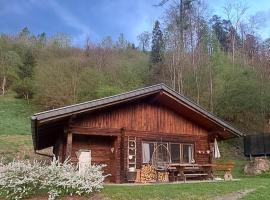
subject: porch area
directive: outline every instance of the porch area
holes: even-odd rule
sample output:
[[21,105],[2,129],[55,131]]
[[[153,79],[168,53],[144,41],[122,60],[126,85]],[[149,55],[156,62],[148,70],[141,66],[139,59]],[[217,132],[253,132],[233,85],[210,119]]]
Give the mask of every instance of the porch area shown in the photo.
[[140,169],[135,170],[135,172],[127,172],[128,182],[131,183],[161,183],[176,182],[180,182],[187,183],[185,182],[212,181],[218,181],[222,180],[226,181],[233,180],[232,173],[233,163],[217,164],[190,164],[172,163],[168,164],[168,168],[163,170],[159,170],[155,169],[152,165],[145,165]]
[[174,141],[167,138],[167,140],[158,142],[141,138],[140,142],[136,142],[136,137],[132,137],[128,136],[128,143],[127,167],[126,176],[126,182],[133,183],[153,183],[172,182],[176,182],[215,180],[217,174],[225,180],[232,180],[233,178],[231,172],[233,167],[233,163],[214,163],[213,158],[220,156],[216,140],[208,146],[207,150],[203,151],[199,150],[198,140],[197,142],[191,140],[189,141],[181,139],[175,140]]

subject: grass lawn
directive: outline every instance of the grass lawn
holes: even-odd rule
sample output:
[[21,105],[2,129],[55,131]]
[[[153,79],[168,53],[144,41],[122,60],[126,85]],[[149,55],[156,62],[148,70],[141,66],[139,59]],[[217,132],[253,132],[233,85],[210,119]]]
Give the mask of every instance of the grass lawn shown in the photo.
[[0,157],[4,156],[7,161],[12,161],[15,157],[20,158],[29,158],[30,153],[32,152],[32,148],[31,131],[30,117],[33,112],[33,108],[25,100],[19,99],[14,98],[14,93],[10,93],[4,96],[0,96]]
[[11,161],[16,158],[17,159],[28,159],[34,155],[32,142],[31,135],[0,135],[0,158],[3,157],[6,162]]
[[257,190],[248,194],[242,199],[248,200],[252,199],[261,200],[259,199],[266,200],[270,199],[270,178],[262,178],[257,177],[253,178],[243,178],[238,181],[211,183],[201,183],[179,184],[161,184],[153,185],[131,186],[106,186],[102,191],[102,195],[107,198],[112,199],[126,200],[133,199],[176,199],[195,200],[199,200],[210,199],[214,197],[220,196],[242,190],[249,189],[255,189]]
[[[243,178],[237,181],[200,183],[190,183],[158,184],[150,185],[132,186],[106,185],[102,191],[96,195],[88,199],[107,200],[171,200],[206,200],[211,199],[236,192],[252,189],[255,189],[255,191],[249,193],[241,199],[244,200],[270,200],[270,194],[269,190],[270,184],[270,178],[254,177],[252,178]],[[30,199],[36,200],[39,199],[46,199],[46,193],[48,193],[44,191],[42,192],[38,192],[38,195]],[[79,200],[85,200],[89,198],[85,197],[69,197],[67,198],[60,198],[58,199]]]
[[33,107],[32,109],[31,104],[28,104],[26,100],[18,99],[14,98],[14,95],[15,94],[11,93],[4,96],[0,96],[0,135],[26,135],[31,133],[31,130],[30,117],[33,112]]

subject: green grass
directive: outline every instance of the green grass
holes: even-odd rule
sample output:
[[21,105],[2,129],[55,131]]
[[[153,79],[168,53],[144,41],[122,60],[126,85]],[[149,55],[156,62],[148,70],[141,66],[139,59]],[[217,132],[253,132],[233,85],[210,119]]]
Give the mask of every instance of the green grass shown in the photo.
[[[267,178],[258,177],[248,178],[243,178],[237,181],[200,183],[195,183],[163,184],[123,186],[115,185],[106,185],[97,196],[97,199],[116,200],[183,200],[206,200],[225,195],[250,189],[254,189],[255,191],[249,193],[241,199],[246,200],[270,200],[270,194],[269,190],[270,184],[270,176]],[[37,191],[34,196],[34,199],[38,199],[38,197],[47,195],[47,191]]]
[[33,155],[33,149],[31,135],[0,135],[0,158],[3,157],[6,162],[11,161],[15,158],[20,159],[26,159]]
[[269,190],[270,184],[270,178],[264,178],[256,177],[254,178],[244,178],[238,181],[223,182],[201,183],[179,184],[161,184],[153,185],[131,186],[105,186],[102,191],[102,195],[110,199],[128,200],[131,199],[153,199],[157,200],[162,199],[171,199],[202,200],[211,198],[247,189],[256,189],[256,191],[249,194],[243,198],[248,200],[251,199],[264,200],[270,199],[270,194]]
[[29,105],[26,100],[14,98],[14,93],[10,93],[4,96],[0,96],[0,158],[4,156],[7,161],[11,161],[15,158],[27,158],[32,152],[31,129],[30,117],[34,111],[30,103]]
[[33,109],[30,103],[29,105],[26,100],[18,99],[14,98],[14,94],[8,94],[4,96],[0,96],[0,135],[26,135],[31,133],[31,130],[30,117],[33,112]]

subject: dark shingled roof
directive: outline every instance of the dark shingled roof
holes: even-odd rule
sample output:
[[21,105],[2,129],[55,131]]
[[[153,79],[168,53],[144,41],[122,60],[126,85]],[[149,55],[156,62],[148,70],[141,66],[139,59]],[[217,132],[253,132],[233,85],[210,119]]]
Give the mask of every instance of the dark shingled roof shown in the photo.
[[47,111],[34,114],[31,118],[32,124],[32,132],[34,143],[38,135],[37,125],[36,122],[49,121],[85,112],[103,107],[107,105],[116,104],[123,102],[125,102],[153,94],[164,91],[172,96],[177,99],[179,103],[184,104],[195,111],[200,113],[204,116],[209,120],[210,120],[216,124],[227,130],[234,135],[239,137],[244,135],[242,132],[232,126],[228,123],[215,116],[200,106],[190,100],[184,96],[176,92],[164,84],[159,84],[147,87],[146,87],[112,96],[90,101],[63,107]]

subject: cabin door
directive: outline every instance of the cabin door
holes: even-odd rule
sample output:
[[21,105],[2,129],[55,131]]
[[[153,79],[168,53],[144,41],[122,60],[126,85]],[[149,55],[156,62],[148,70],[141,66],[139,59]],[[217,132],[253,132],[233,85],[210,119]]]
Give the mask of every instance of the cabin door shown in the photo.
[[73,150],[78,151],[81,149],[87,149],[91,151],[91,164],[95,164],[97,165],[104,164],[107,166],[102,169],[104,170],[104,174],[111,174],[105,180],[105,182],[115,182],[116,180],[116,162],[115,155],[114,142],[115,144],[116,137],[103,136],[80,135],[76,135],[74,138],[76,145],[74,145],[75,149]]

